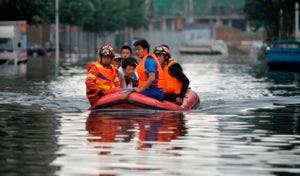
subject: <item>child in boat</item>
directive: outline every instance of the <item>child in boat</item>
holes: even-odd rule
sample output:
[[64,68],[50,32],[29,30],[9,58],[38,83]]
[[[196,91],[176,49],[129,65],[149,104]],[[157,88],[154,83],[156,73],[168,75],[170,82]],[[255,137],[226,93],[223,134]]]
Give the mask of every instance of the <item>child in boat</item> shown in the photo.
[[135,74],[135,69],[138,63],[137,62],[135,58],[131,57],[127,58],[128,59],[123,60],[121,67],[122,71],[124,75],[124,82],[125,88],[133,88],[138,86],[138,77],[136,73]]

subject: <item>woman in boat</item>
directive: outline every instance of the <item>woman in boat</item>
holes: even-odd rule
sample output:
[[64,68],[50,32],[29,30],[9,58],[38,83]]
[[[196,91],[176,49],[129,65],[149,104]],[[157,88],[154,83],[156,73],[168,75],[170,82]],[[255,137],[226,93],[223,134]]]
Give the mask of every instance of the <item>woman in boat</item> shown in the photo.
[[155,48],[154,53],[157,56],[163,70],[163,71],[165,82],[163,90],[164,92],[164,100],[174,102],[179,105],[181,105],[183,101],[183,99],[187,91],[190,82],[189,80],[183,72],[181,65],[178,63],[173,59],[171,59],[171,54],[169,49],[167,45],[162,45],[160,46]]

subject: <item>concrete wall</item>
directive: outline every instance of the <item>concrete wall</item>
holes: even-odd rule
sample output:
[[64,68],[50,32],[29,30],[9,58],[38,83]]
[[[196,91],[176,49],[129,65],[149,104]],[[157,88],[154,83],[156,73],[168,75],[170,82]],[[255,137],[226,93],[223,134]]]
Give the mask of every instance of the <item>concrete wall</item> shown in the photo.
[[[82,31],[79,27],[75,26],[65,25],[60,25],[60,46],[63,56],[69,57],[68,54],[75,53],[75,54],[92,55],[96,54],[99,47],[102,43],[109,42],[114,42],[114,36],[108,35],[104,38],[99,38],[99,34],[95,33],[87,32]],[[49,48],[49,44],[53,49],[55,42],[55,35],[54,25],[44,25],[42,26],[28,26],[28,41],[39,44],[45,48]]]
[[177,50],[181,44],[185,41],[181,31],[176,31],[169,32],[165,31],[145,31],[143,32],[136,32],[134,33],[134,37],[133,39],[135,40],[143,38],[147,40],[150,44],[151,49],[150,47],[151,52],[153,51],[154,47],[158,46],[162,44],[165,44],[169,46],[173,54],[178,54],[178,50]]

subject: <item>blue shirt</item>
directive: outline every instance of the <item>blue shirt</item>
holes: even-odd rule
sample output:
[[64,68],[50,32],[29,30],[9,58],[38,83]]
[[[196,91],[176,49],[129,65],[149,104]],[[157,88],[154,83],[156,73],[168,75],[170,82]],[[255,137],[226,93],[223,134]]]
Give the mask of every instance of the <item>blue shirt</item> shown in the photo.
[[149,57],[146,59],[145,65],[146,73],[149,74],[151,72],[156,72],[157,70],[157,66],[153,58]]
[[158,77],[158,67],[155,61],[152,57],[149,57],[146,59],[145,66],[147,76],[150,72],[154,72],[155,74],[155,80],[151,86],[147,89],[142,92],[142,94],[143,94],[150,97],[160,100],[162,100],[164,97],[162,90],[157,87]]
[[150,72],[154,72],[155,74],[155,80],[151,86],[149,88],[157,87],[158,78],[158,74],[157,67],[155,60],[151,57],[149,57],[146,59],[145,66],[147,76]]

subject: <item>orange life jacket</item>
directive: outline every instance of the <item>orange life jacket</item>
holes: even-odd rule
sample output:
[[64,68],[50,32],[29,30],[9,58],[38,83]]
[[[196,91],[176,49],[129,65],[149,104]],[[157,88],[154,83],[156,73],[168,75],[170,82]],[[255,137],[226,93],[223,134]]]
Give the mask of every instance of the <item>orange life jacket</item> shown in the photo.
[[87,69],[89,70],[92,66],[95,66],[97,69],[98,73],[92,73],[88,71],[88,73],[87,77],[95,81],[97,89],[99,90],[94,93],[95,94],[88,94],[87,96],[88,98],[93,97],[101,90],[105,93],[110,91],[109,90],[119,86],[120,84],[119,77],[118,79],[117,71],[116,67],[112,65],[108,68],[101,65],[99,61],[97,61],[93,63],[89,65]]
[[157,87],[159,88],[163,88],[164,86],[164,77],[162,69],[160,64],[157,58],[154,54],[151,53],[143,57],[141,61],[137,67],[136,68],[139,77],[138,86],[139,88],[144,86],[145,85],[148,78],[147,74],[146,73],[145,63],[147,58],[149,57],[153,58],[157,66],[158,76]]
[[182,86],[182,82],[176,78],[171,76],[169,73],[169,69],[172,65],[176,63],[174,60],[172,60],[164,67],[163,71],[165,80],[165,82],[163,90],[164,93],[169,93],[180,94],[180,93]]

